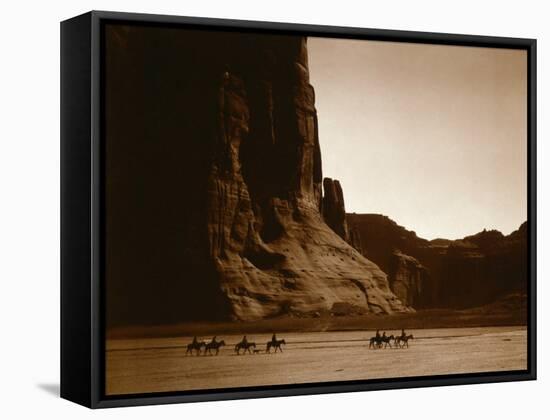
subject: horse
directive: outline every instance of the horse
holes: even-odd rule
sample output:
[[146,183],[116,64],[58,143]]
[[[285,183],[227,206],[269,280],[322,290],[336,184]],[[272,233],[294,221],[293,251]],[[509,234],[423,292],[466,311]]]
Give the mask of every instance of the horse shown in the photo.
[[[405,347],[405,345],[408,349],[409,345],[408,342],[410,339],[414,339],[414,337],[411,333],[411,335],[400,336],[396,338],[397,345],[401,348]],[[402,342],[403,344],[400,343]]]
[[[382,344],[384,343],[388,344],[389,340],[389,337],[385,336],[381,335],[383,336],[374,336],[370,338],[369,343],[369,348],[374,348],[374,349],[378,348],[382,348]],[[389,336],[392,337],[394,336]]]
[[252,348],[256,349],[256,344],[253,342],[246,342],[246,343],[241,341],[235,345],[235,352],[238,354],[240,354],[240,350],[242,349],[244,350],[243,354],[244,354],[248,351],[249,354],[252,354],[251,349]]
[[395,339],[394,335],[389,335],[391,336],[383,336],[379,339],[381,340],[380,347],[381,347],[383,343],[385,343],[384,348],[385,349],[389,345],[391,349],[392,347],[391,341]]
[[369,344],[369,348],[380,348],[382,344],[382,338],[380,337],[374,336],[370,338]]
[[226,345],[225,341],[223,340],[222,340],[218,342],[216,341],[212,341],[206,344],[205,345],[205,350],[204,355],[208,354],[211,355],[213,354],[211,352],[213,349],[216,350],[215,356],[216,355],[220,354],[219,353],[220,348]]
[[201,348],[207,344],[203,341],[198,342],[198,340],[187,345],[187,348],[186,355],[190,354],[192,355],[193,354],[193,350],[196,350],[198,356],[201,352]]
[[267,342],[266,347],[266,353],[270,353],[270,351],[272,347],[275,348],[275,354],[279,349],[281,352],[283,351],[281,345],[286,345],[286,343],[284,339],[280,340],[274,340]]

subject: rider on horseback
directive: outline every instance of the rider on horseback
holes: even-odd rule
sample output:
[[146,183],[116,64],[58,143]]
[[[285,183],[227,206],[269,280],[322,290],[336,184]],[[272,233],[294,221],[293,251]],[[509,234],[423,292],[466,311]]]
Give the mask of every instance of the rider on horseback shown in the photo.
[[247,348],[248,342],[246,335],[244,335],[241,344],[242,342],[242,346],[245,348]]
[[380,340],[381,337],[380,334],[379,330],[377,328],[376,335],[376,340]]
[[400,338],[402,338],[406,337],[406,333],[403,327],[402,329]]

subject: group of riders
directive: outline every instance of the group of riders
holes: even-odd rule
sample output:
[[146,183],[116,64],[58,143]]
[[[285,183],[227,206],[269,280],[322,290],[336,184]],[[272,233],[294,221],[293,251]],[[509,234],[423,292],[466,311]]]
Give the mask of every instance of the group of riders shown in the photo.
[[204,346],[204,355],[208,354],[212,355],[212,350],[215,350],[215,355],[219,354],[220,348],[226,345],[224,340],[217,341],[217,336],[214,336],[210,342],[200,341],[194,336],[192,343],[188,344],[186,354],[193,354],[194,350],[198,356]]
[[[403,328],[399,336],[389,335],[384,331],[381,335],[379,330],[376,331],[376,335],[370,338],[369,348],[377,349],[386,347],[397,348],[409,347],[409,340],[414,338],[412,334],[408,335]],[[202,354],[207,355],[213,355],[213,350],[215,355],[219,355],[220,348],[226,345],[224,340],[218,341],[216,335],[208,342],[198,340],[196,335],[190,344],[187,345],[187,350],[186,355],[195,353],[198,355]],[[234,349],[236,354],[241,354],[241,349],[243,353],[256,354],[262,352],[257,347],[255,342],[250,342],[245,334],[241,341],[236,344]],[[271,349],[282,352],[282,345],[286,345],[285,340],[278,340],[274,332],[270,341],[267,342],[265,352],[270,353]],[[203,347],[205,352],[202,353]]]
[[387,336],[385,330],[381,336],[379,329],[376,331],[376,335],[371,338],[369,344],[369,348],[386,348],[389,344],[390,348],[400,348],[407,347],[407,349],[409,345],[408,343],[410,339],[414,339],[413,335],[408,335],[402,327],[401,334],[397,336],[391,335]]
[[[217,336],[214,336],[210,342],[200,341],[194,336],[193,341],[187,345],[187,350],[186,354],[193,354],[193,350],[199,356],[204,346],[204,355],[212,355],[212,350],[215,350],[215,355],[218,355],[220,348],[226,345],[224,340],[217,341]],[[235,345],[235,352],[239,355],[241,350],[243,350],[243,354],[247,352],[251,354],[260,352],[260,350],[256,349],[256,343],[248,341],[247,337],[245,334],[241,341]],[[272,348],[277,352],[278,350],[282,352],[282,345],[286,344],[285,340],[278,340],[274,332],[270,341],[266,343],[266,353],[270,353]]]

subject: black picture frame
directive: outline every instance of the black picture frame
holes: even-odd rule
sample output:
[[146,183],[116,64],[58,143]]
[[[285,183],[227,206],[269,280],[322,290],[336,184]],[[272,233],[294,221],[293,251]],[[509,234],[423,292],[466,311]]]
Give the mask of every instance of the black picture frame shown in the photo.
[[[297,395],[470,384],[532,380],[536,379],[536,39],[527,39],[387,30],[187,17],[95,11],[61,22],[61,397],[91,408],[97,408]],[[189,391],[116,396],[106,396],[104,390],[104,299],[102,294],[103,250],[102,244],[104,172],[102,140],[102,27],[107,22],[129,22],[150,25],[221,29],[228,31],[295,34],[341,38],[516,49],[527,50],[528,64],[528,242],[528,369],[523,371],[480,373],[374,380],[335,382],[299,385],[266,386],[203,391]]]

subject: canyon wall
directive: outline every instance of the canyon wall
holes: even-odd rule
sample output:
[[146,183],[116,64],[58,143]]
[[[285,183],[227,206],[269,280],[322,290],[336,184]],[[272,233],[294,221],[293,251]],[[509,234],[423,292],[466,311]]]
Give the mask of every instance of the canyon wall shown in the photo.
[[415,258],[405,254],[396,249],[391,255],[387,274],[390,282],[390,288],[402,302],[412,307],[422,307],[424,302],[431,290],[431,282],[429,270],[425,267]]
[[307,316],[322,312],[343,314],[404,312],[411,310],[391,292],[386,273],[349,244],[342,190],[337,181],[325,180],[324,198],[321,157],[314,89],[309,82],[306,39],[302,37],[118,26],[106,29],[106,134],[107,270],[106,275],[108,324],[113,325],[179,322],[194,319],[252,320],[280,315]]
[[437,239],[430,241],[418,237],[415,232],[409,231],[385,216],[376,214],[347,214],[347,220],[350,231],[355,231],[360,238],[362,247],[362,253],[381,267],[388,275],[392,291],[405,303],[415,308],[463,308],[486,304],[510,294],[526,295],[527,290],[527,223],[523,223],[518,230],[506,236],[497,231],[485,231],[457,240]]

